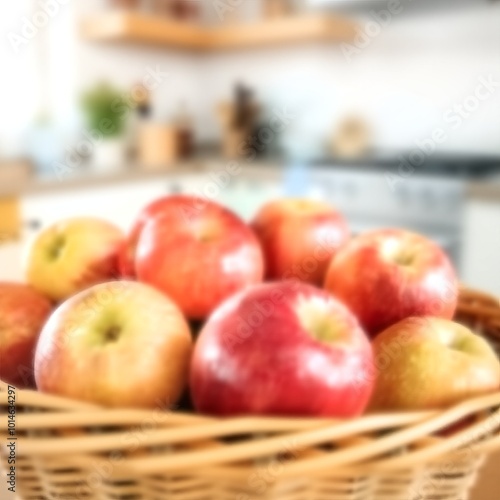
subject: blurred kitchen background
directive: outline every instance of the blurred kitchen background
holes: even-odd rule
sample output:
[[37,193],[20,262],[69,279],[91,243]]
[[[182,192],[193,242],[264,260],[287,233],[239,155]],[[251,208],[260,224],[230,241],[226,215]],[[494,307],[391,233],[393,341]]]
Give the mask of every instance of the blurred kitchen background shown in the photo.
[[142,206],[162,194],[182,192],[198,193],[228,205],[247,219],[265,200],[280,196],[307,196],[326,199],[346,214],[354,232],[386,226],[408,227],[428,235],[441,244],[454,260],[465,283],[500,295],[500,2],[486,0],[112,0],[21,0],[0,5],[2,77],[0,83],[0,279],[21,279],[22,245],[41,227],[67,216],[86,214],[103,216],[127,228]]

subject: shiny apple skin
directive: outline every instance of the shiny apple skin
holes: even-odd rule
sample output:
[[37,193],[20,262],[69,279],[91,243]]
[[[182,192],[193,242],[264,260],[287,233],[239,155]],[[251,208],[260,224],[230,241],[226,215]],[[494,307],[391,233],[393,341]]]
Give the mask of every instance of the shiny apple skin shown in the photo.
[[255,217],[251,225],[259,238],[263,248],[266,264],[266,280],[296,279],[322,287],[327,269],[331,260],[342,245],[348,241],[350,234],[347,224],[343,216],[328,204],[318,201],[302,199],[279,199],[268,203],[262,207]]
[[53,306],[49,300],[27,285],[2,281],[0,285],[0,379],[19,388],[34,388],[33,362],[35,348],[41,331],[52,310]]
[[495,353],[485,340],[472,332],[464,326],[442,318],[424,317],[414,317],[402,320],[381,333],[373,342],[376,373],[376,386],[370,406],[375,411],[427,410],[445,408],[466,400],[500,390],[500,363]]
[[162,291],[176,302],[187,317],[191,319],[205,319],[224,300],[233,294],[253,284],[261,282],[263,278],[264,266],[262,251],[256,236],[250,228],[231,211],[211,201],[191,196],[177,196],[175,201],[162,211],[162,215],[150,220],[142,230],[136,252],[135,267],[138,279],[153,286]]
[[[190,384],[193,400],[198,412],[224,416],[255,414],[292,416],[353,417],[361,414],[366,407],[373,389],[373,359],[370,343],[355,317],[342,304],[323,291],[305,283],[287,281],[257,285],[232,297],[216,310],[204,327],[196,344],[191,367]],[[327,318],[342,338],[331,342],[320,341],[308,331],[301,319],[303,307],[312,307],[311,318]]]
[[[133,407],[167,409],[178,400],[187,383],[192,346],[190,330],[186,320],[176,305],[161,293],[151,287],[138,282],[120,281],[97,285],[77,294],[58,307],[45,326],[40,336],[35,355],[35,371],[36,385],[40,391],[110,407]],[[115,339],[106,338],[110,330],[117,331]]]
[[[29,247],[25,259],[25,272],[27,282],[37,290],[55,302],[61,302],[73,295],[90,286],[118,277],[118,254],[124,239],[124,233],[117,227],[108,221],[92,217],[78,217],[60,221],[40,231]],[[59,241],[63,243],[57,256],[50,254]]]
[[164,210],[168,211],[170,207],[175,207],[183,199],[182,195],[174,195],[172,196],[165,196],[155,200],[144,208],[140,213],[128,234],[119,253],[119,270],[122,277],[129,278],[133,278],[136,276],[135,267],[135,257],[137,244],[142,230],[147,223],[154,218],[162,214]]
[[[348,306],[351,311],[357,316],[365,330],[373,337],[391,325],[407,317],[414,316],[433,316],[451,320],[455,312],[458,298],[458,283],[456,274],[448,257],[435,243],[420,235],[407,231],[396,229],[387,229],[365,233],[353,239],[340,250],[331,262],[327,274],[324,287]],[[398,247],[403,253],[403,258],[409,256],[413,259],[410,265],[401,265],[394,261],[394,256],[387,257]]]

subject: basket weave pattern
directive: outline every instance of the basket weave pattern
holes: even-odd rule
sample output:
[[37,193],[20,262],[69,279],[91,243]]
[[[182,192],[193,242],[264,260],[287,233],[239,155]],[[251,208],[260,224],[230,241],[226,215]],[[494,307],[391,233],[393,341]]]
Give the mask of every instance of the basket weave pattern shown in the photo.
[[[500,393],[468,401],[448,410],[396,414],[370,415],[354,420],[263,418],[252,417],[221,419],[167,411],[111,410],[30,391],[16,390],[16,397],[16,482],[16,491],[22,500],[86,499],[93,500],[466,500],[485,456],[500,446]],[[468,324],[500,348],[500,303],[486,294],[462,289],[457,319]],[[0,395],[0,441],[7,442],[7,407],[6,386],[2,383]],[[3,445],[0,449],[1,466],[8,470],[7,451]]]

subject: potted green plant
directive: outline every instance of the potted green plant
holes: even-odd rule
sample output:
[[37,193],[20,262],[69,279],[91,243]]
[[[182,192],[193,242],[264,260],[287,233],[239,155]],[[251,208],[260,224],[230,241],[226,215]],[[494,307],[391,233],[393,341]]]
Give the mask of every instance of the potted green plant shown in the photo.
[[101,83],[84,94],[82,98],[83,112],[86,118],[87,136],[90,137],[93,145],[92,160],[93,165],[100,171],[115,170],[122,167],[126,160],[126,147],[125,134],[129,115],[127,101],[124,93],[107,83]]

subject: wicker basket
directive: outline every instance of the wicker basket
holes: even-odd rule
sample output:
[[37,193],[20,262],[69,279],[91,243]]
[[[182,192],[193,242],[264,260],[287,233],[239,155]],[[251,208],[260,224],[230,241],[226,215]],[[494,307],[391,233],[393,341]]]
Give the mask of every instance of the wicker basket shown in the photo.
[[[349,421],[322,419],[249,418],[221,419],[165,411],[110,410],[20,389],[16,394],[16,490],[22,499],[183,500],[465,500],[486,454],[500,447],[500,393],[472,400],[445,411],[373,415]],[[500,303],[484,293],[462,290],[457,319],[470,325],[500,346]],[[2,444],[8,441],[6,385],[3,385],[0,401]],[[1,447],[3,467],[8,470],[8,449]]]

